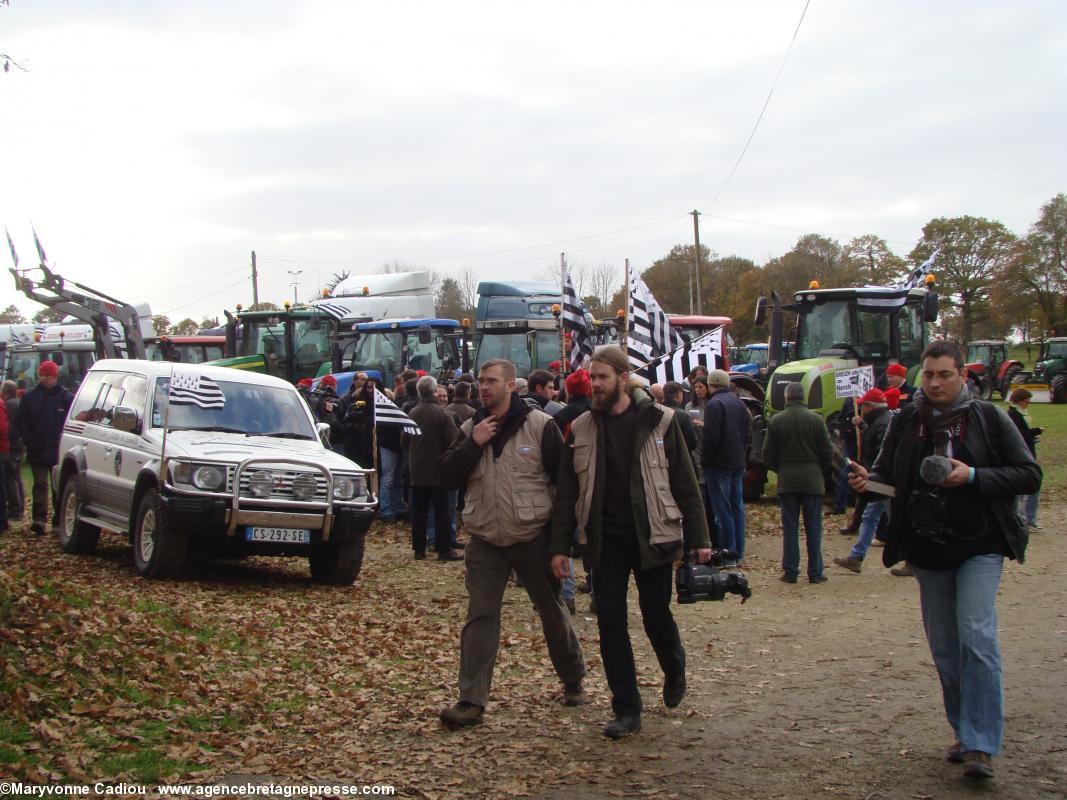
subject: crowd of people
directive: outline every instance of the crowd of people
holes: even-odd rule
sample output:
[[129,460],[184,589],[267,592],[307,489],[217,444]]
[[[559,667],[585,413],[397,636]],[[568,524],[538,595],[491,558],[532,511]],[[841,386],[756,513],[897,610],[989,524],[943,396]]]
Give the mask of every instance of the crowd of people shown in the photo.
[[[741,491],[753,453],[752,418],[725,371],[697,369],[683,383],[643,386],[633,378],[625,351],[610,347],[598,350],[585,368],[561,377],[557,369],[535,370],[521,383],[511,362],[495,359],[446,386],[432,376],[405,369],[388,388],[376,372],[357,373],[342,397],[332,375],[303,391],[314,417],[330,426],[332,447],[378,472],[381,518],[409,522],[413,559],[423,560],[431,547],[440,562],[464,561],[469,605],[460,640],[459,698],[439,715],[450,729],[480,724],[488,704],[500,635],[502,602],[509,579],[522,585],[538,612],[565,706],[583,705],[586,663],[573,622],[577,559],[584,565],[597,616],[601,660],[612,696],[613,717],[602,729],[613,740],[640,731],[642,706],[628,625],[627,592],[633,575],[645,630],[663,673],[662,698],[667,708],[679,706],[686,693],[686,653],[670,607],[674,567],[682,558],[707,563],[717,547],[726,570],[743,566],[747,513]],[[1043,429],[1032,425],[1026,389],[1012,390],[1007,411],[977,399],[968,388],[962,352],[949,342],[928,345],[918,366],[921,387],[908,386],[906,365],[889,364],[876,387],[851,400],[828,421],[807,407],[801,383],[784,386],[785,409],[770,419],[759,460],[775,473],[783,539],[780,580],[795,585],[801,573],[800,522],[805,526],[807,580],[813,585],[827,581],[821,548],[824,502],[830,500],[829,514],[855,512],[841,532],[857,537],[848,554],[832,561],[849,573],[860,573],[870,548],[880,546],[885,566],[917,580],[926,635],[942,686],[945,712],[956,738],[945,754],[972,778],[990,778],[1002,743],[1004,711],[995,599],[1005,558],[1023,561],[1030,531],[1040,530],[1037,515],[1042,474],[1035,457]],[[49,475],[72,394],[56,384],[56,365],[43,362],[37,385],[20,398],[12,382],[3,382],[0,409],[0,531],[26,512],[21,473],[24,458],[32,475],[31,530],[43,534],[49,519]],[[390,398],[419,428],[375,424],[376,391]]]

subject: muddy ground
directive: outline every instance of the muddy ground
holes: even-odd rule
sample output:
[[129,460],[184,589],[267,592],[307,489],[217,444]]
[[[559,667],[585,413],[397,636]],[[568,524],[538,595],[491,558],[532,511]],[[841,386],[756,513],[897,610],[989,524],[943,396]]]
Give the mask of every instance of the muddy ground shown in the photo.
[[[354,587],[334,589],[310,585],[306,565],[296,558],[197,563],[182,582],[148,582],[135,577],[129,545],[107,536],[94,556],[69,556],[19,527],[0,537],[0,563],[7,589],[0,714],[17,721],[0,727],[0,776],[39,782],[100,780],[381,782],[412,797],[897,798],[1059,798],[1067,795],[1067,504],[1046,504],[1026,562],[1006,567],[999,603],[1007,701],[1006,744],[992,784],[973,788],[941,756],[952,738],[919,618],[916,584],[882,569],[874,549],[861,576],[828,566],[829,583],[788,585],[778,581],[781,540],[774,501],[750,505],[747,570],[755,595],[744,607],[736,598],[675,608],[689,655],[689,694],[680,708],[668,711],[659,700],[661,679],[632,598],[632,626],[646,706],[643,731],[617,743],[599,734],[611,711],[587,596],[579,595],[576,622],[590,668],[590,706],[562,708],[536,618],[521,588],[509,588],[493,699],[483,727],[452,733],[438,725],[436,711],[454,701],[459,636],[465,605],[461,565],[413,561],[402,528],[378,525],[372,532],[363,574]],[[846,554],[851,539],[828,532],[824,558]],[[842,519],[826,517],[832,531]]]

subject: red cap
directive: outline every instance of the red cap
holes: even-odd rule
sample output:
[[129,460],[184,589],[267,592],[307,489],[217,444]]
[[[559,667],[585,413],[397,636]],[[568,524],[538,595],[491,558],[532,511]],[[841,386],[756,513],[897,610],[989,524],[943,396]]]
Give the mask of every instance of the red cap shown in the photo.
[[893,375],[906,378],[907,374],[907,368],[900,364],[891,364],[886,367],[885,374],[888,375]]
[[59,371],[58,365],[54,362],[50,360],[45,360],[38,366],[38,377],[58,377]]
[[895,387],[891,387],[884,391],[884,396],[887,404],[890,410],[896,410],[899,406],[901,397],[901,393],[899,389]]
[[865,403],[886,404],[886,397],[882,390],[876,388],[872,388],[865,393],[858,401],[859,405]]
[[419,369],[421,370],[417,370],[417,374],[419,378],[426,376],[427,374],[425,370]]
[[586,397],[591,396],[591,381],[588,372],[583,369],[578,369],[567,376],[565,380],[565,386],[568,398],[585,396]]
[[331,374],[327,374],[321,378],[320,383],[321,386],[328,386],[336,389],[337,383],[336,378]]
[[548,370],[554,370],[558,371],[560,368],[560,360],[555,360],[548,364]]
[[313,382],[311,378],[305,378],[298,381],[296,385],[302,387],[310,389],[312,386]]

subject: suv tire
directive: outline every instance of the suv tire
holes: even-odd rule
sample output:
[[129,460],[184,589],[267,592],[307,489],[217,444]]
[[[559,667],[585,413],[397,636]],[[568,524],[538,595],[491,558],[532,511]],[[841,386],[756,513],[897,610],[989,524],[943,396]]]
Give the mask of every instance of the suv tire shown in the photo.
[[187,538],[184,532],[166,523],[158,491],[153,487],[145,490],[137,511],[133,534],[134,561],[138,573],[147,578],[161,578],[175,576],[181,573],[185,565],[187,546]]
[[313,582],[332,585],[351,585],[358,576],[361,569],[364,553],[366,531],[354,532],[321,545],[309,554],[309,564]]
[[97,546],[101,531],[98,527],[82,521],[79,516],[80,499],[78,495],[78,474],[70,474],[63,484],[57,509],[56,527],[60,546],[64,552],[74,554],[86,554],[94,552]]

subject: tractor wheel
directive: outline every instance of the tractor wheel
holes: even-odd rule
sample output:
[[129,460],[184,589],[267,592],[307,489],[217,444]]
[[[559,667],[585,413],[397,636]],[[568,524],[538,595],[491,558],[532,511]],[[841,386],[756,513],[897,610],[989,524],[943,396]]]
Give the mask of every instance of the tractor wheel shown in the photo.
[[1015,365],[1008,368],[1005,373],[1000,389],[1000,393],[1003,400],[1007,400],[1012,390],[1012,385],[1016,378],[1023,370],[1020,366]]
[[1050,386],[1051,399],[1052,403],[1067,403],[1067,373],[1059,373],[1053,379]]

